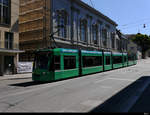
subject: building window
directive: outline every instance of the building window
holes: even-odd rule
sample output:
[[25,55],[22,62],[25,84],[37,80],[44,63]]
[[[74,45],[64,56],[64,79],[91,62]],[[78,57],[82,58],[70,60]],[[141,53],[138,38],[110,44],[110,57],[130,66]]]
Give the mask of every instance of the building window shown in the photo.
[[13,40],[14,34],[9,32],[5,32],[5,48],[8,49],[13,49]]
[[126,40],[123,40],[122,45],[123,43],[123,50],[127,49],[126,48]]
[[0,24],[9,25],[10,25],[11,19],[11,4],[10,6],[11,3],[10,2],[12,1],[8,0],[0,0]]
[[117,46],[117,50],[121,50],[121,43],[119,39],[117,39],[116,42]]
[[85,20],[81,20],[80,23],[80,38],[81,36],[80,40],[83,42],[86,42],[87,38],[87,21]]
[[129,49],[128,48],[128,42],[129,41],[125,40],[125,50]]
[[115,33],[112,32],[111,34],[111,38],[112,42],[111,41],[112,45],[113,50],[115,47]]
[[92,31],[93,41],[94,44],[98,44],[98,26],[97,25],[93,25],[92,27]]
[[58,36],[62,37],[63,38],[67,38],[67,31],[68,19],[68,15],[66,11],[64,10],[58,10],[57,13],[57,24],[59,28]]
[[102,29],[102,38],[103,46],[106,47],[107,45],[107,30],[106,29]]

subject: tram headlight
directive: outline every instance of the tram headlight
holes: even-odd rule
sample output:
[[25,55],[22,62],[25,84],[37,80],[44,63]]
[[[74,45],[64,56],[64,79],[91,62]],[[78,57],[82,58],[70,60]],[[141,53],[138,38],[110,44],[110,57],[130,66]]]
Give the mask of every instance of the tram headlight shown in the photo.
[[46,72],[43,72],[43,75],[46,75]]

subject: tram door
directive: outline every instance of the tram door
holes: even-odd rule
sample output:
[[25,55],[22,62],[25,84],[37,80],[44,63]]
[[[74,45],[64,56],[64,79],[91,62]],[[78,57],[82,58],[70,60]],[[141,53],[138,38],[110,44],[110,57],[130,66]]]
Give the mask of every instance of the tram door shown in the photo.
[[7,75],[13,74],[14,66],[14,56],[5,56],[4,59],[4,74]]

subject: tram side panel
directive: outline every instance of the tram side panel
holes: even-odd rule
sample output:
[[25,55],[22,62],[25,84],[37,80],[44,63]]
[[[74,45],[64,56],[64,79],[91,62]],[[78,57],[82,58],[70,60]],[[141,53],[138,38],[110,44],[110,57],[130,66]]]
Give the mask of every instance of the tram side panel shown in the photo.
[[128,58],[127,53],[123,53],[123,67],[127,67],[128,65]]
[[122,53],[114,53],[112,54],[113,62],[113,69],[115,69],[123,67],[123,58]]
[[104,57],[104,62],[103,60],[104,66],[104,71],[111,70],[112,70],[112,59],[111,52],[105,52],[103,53]]
[[132,55],[128,55],[128,66],[130,66],[134,65],[134,56]]
[[95,73],[104,71],[103,70],[103,64],[102,60],[103,62],[103,57],[102,52],[94,51],[89,51],[81,50],[81,63],[82,73],[80,74],[85,75]]
[[[60,63],[60,69],[58,70],[55,69],[54,76],[55,76],[54,79],[55,80],[65,79],[73,77],[79,76],[79,59],[78,50],[68,49],[69,50],[65,49],[61,49],[60,54],[59,53],[60,61],[61,62],[55,62],[54,66],[55,65]],[[59,55],[57,55],[53,56],[56,57]]]

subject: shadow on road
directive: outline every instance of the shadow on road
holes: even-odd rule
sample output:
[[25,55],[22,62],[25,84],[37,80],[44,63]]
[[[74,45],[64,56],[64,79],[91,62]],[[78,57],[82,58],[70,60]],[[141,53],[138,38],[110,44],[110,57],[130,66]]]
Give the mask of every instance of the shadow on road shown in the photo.
[[93,112],[107,112],[105,113],[114,112],[143,112],[150,112],[150,80],[150,76],[144,76],[142,77],[133,83],[122,90],[118,93],[113,96],[102,104],[93,109],[90,113]]
[[28,87],[37,85],[46,84],[48,82],[35,82],[31,81],[29,82],[25,82],[21,83],[11,84],[8,86],[13,86],[24,87]]
[[15,78],[3,79],[6,80],[20,80],[29,79],[33,79],[30,77],[26,77],[28,78]]

